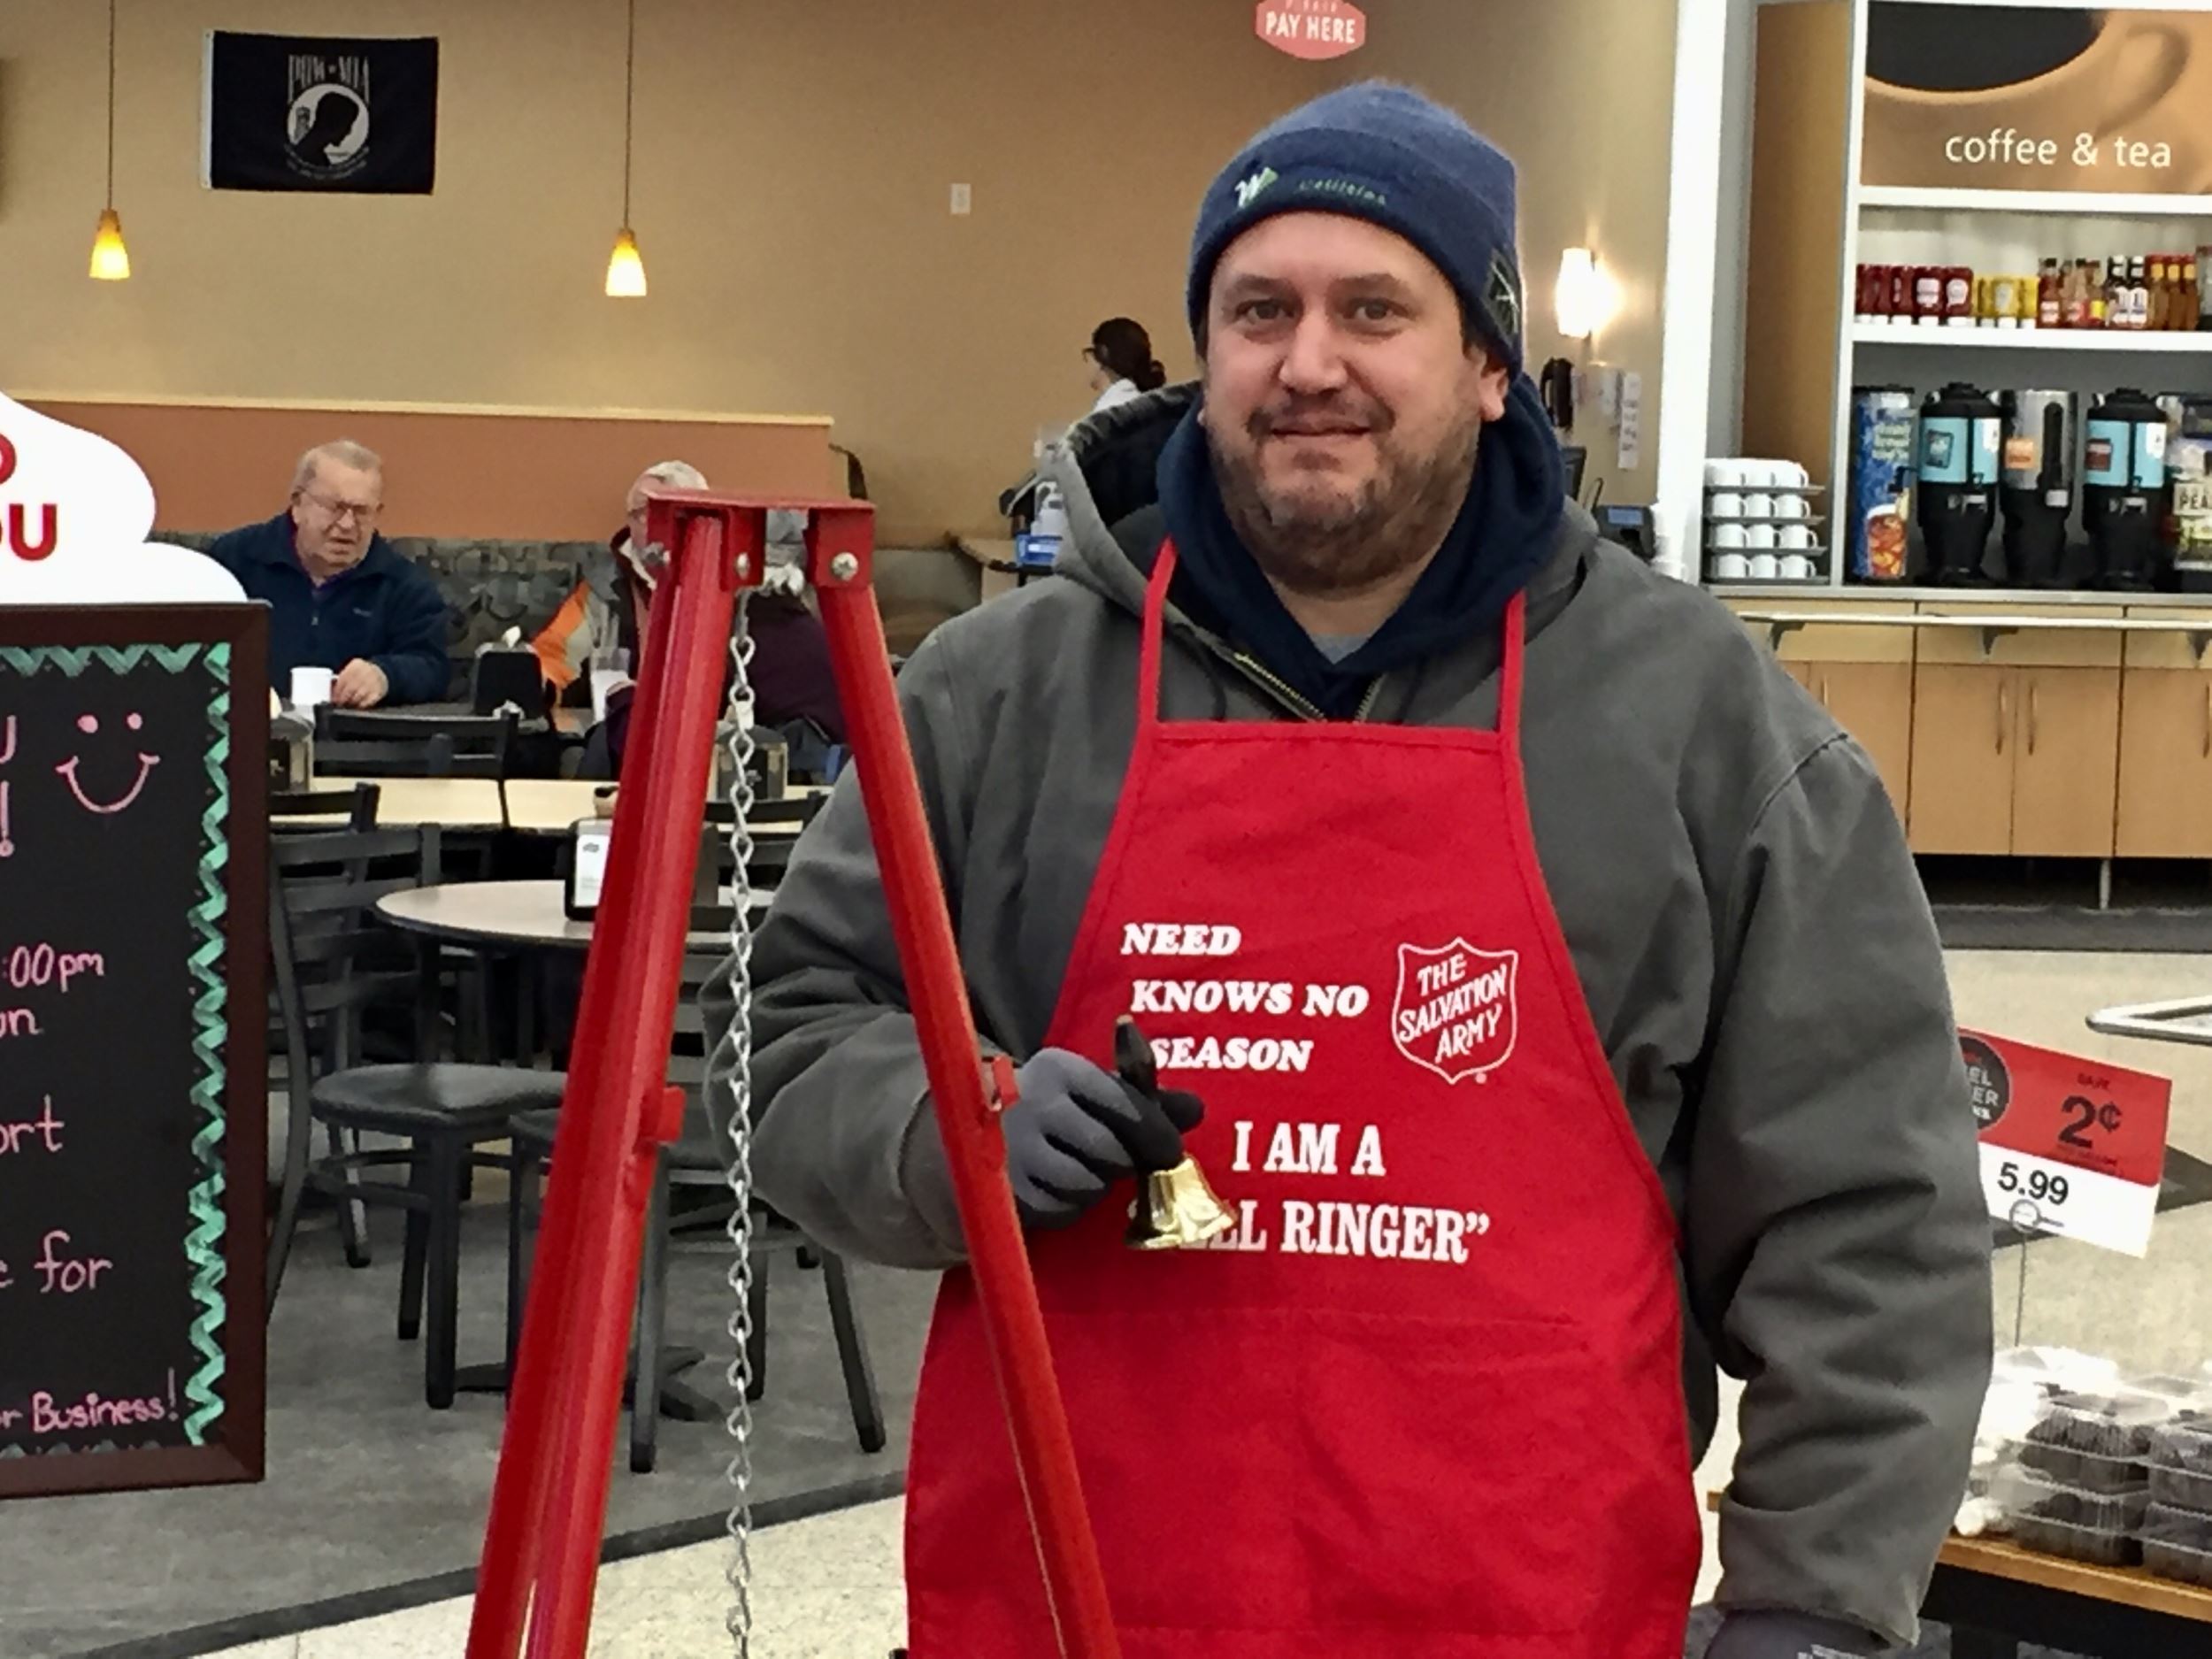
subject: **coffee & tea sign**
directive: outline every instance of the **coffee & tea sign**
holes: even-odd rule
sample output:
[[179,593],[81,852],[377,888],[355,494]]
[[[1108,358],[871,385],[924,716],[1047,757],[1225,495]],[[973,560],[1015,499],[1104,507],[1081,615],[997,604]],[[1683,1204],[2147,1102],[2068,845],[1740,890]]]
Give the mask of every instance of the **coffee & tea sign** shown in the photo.
[[1262,0],[1256,9],[1255,32],[1262,41],[1293,57],[1313,61],[1331,59],[1349,54],[1365,45],[1367,21],[1364,12],[1349,0]]
[[1875,0],[1868,12],[1862,183],[1878,188],[1998,190],[2197,196],[2212,196],[2212,12],[2045,5],[2033,7]]

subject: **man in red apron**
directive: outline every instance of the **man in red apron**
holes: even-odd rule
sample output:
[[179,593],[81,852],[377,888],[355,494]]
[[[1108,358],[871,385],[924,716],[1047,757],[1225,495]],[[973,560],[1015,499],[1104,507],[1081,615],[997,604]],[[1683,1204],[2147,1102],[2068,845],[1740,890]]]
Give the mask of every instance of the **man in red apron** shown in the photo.
[[[1673,1659],[1701,1554],[1685,1375],[1683,1301],[1750,1388],[1726,1533],[1723,1659],[1868,1655],[1905,1638],[1961,1486],[1989,1357],[1987,1242],[1939,949],[1896,824],[1863,757],[1716,605],[1603,546],[1563,497],[1556,442],[1525,375],[1511,165],[1455,117],[1404,89],[1366,85],[1325,96],[1257,136],[1202,205],[1188,288],[1203,391],[1159,392],[1085,425],[1065,457],[1075,542],[1060,577],[942,629],[901,677],[986,1052],[1020,1062],[1007,1155],[1125,1653],[1133,1659]],[[946,1273],[923,1369],[906,1501],[911,1659],[1039,1659],[1056,1651],[858,806],[842,792],[799,850],[757,953],[758,1180],[770,1202],[844,1249]],[[1156,1255],[1124,1246],[1134,1175],[1190,1154],[1240,1221],[1208,1248]],[[1126,1015],[1148,1036],[1162,1090],[1115,1075],[1113,1033]]]

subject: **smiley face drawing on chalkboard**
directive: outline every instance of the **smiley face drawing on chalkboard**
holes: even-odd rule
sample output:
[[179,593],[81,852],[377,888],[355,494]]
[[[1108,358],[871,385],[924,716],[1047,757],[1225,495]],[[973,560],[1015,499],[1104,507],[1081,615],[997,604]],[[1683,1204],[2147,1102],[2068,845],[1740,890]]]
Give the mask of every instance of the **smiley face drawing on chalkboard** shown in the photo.
[[[136,749],[137,774],[126,793],[104,803],[89,797],[78,772],[86,757],[79,753],[57,764],[55,769],[67,783],[79,805],[96,815],[109,816],[122,812],[140,797],[155,766],[159,764],[159,756]],[[80,732],[91,738],[100,735],[101,723],[97,716],[88,713],[81,716],[76,723]],[[132,733],[142,730],[143,719],[138,712],[127,713],[122,723]]]

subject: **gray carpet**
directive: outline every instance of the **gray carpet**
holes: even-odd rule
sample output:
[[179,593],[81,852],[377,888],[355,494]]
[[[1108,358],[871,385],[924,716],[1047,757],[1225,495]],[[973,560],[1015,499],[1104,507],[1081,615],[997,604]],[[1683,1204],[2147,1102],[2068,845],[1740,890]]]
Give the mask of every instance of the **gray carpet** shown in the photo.
[[1934,911],[1942,944],[1948,949],[2119,952],[2153,955],[2212,952],[2212,908],[2116,908],[2108,911],[2069,905],[1936,903]]
[[[503,1415],[500,1395],[466,1394],[442,1414],[423,1405],[420,1347],[394,1337],[400,1252],[396,1217],[378,1217],[376,1263],[365,1271],[346,1269],[327,1218],[303,1235],[271,1331],[268,1479],[255,1485],[0,1503],[0,1659],[58,1659],[99,1651],[118,1659],[171,1659],[467,1591],[476,1562]],[[891,1432],[890,1448],[872,1456],[860,1453],[848,1410],[819,1277],[780,1256],[772,1279],[767,1397],[757,1407],[757,1494],[768,1520],[896,1491],[934,1279],[856,1266],[854,1284]],[[628,1473],[625,1418],[606,1525],[623,1554],[710,1537],[726,1502],[726,1436],[720,1423],[662,1418],[657,1472]],[[721,1398],[727,1247],[672,1261],[670,1339],[710,1353],[683,1379]],[[461,1337],[462,1363],[496,1360],[503,1340],[503,1207],[472,1205],[465,1233]]]

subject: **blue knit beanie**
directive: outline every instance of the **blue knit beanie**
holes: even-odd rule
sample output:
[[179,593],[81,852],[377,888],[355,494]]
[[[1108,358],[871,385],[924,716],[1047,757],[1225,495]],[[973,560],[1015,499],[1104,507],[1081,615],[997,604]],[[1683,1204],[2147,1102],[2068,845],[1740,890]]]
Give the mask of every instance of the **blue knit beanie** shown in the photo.
[[1448,110],[1405,87],[1371,81],[1329,93],[1289,113],[1256,134],[1213,182],[1202,204],[1194,235],[1187,300],[1194,335],[1202,335],[1213,269],[1233,239],[1265,218],[1287,211],[1321,211],[1363,219],[1407,238],[1441,270],[1458,295],[1470,331],[1517,374],[1522,369],[1524,294],[1516,244],[1516,171],[1507,157]]

